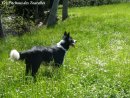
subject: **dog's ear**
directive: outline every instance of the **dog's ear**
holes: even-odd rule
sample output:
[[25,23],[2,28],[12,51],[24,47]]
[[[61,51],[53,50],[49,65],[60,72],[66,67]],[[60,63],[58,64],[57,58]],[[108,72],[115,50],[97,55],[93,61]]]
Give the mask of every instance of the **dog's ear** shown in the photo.
[[64,33],[65,37],[67,34],[66,30]]

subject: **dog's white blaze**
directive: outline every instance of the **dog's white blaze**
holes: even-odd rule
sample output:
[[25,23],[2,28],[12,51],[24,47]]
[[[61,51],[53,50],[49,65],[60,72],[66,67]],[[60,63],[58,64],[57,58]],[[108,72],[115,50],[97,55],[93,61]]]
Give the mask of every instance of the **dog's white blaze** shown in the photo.
[[20,55],[18,51],[16,50],[11,50],[10,54],[10,58],[16,60],[20,59]]
[[61,43],[64,43],[66,41],[62,40],[58,43],[57,42],[57,47],[59,47],[63,49],[65,52],[66,50],[62,45],[61,47]]
[[62,45],[60,44],[65,42],[66,41],[62,40],[58,43],[56,44],[58,45]]

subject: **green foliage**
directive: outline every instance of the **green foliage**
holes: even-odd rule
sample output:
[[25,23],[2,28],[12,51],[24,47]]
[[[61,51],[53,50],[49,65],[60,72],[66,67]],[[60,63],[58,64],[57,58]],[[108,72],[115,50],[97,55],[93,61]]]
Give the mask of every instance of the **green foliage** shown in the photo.
[[7,0],[3,0],[3,3],[1,5],[2,13],[2,17],[1,21],[2,19],[3,30],[6,35],[9,34],[17,35],[21,35],[25,33],[30,31],[34,26],[34,22],[30,20],[26,20],[21,16],[16,15],[15,12],[16,10],[14,5],[10,5],[9,2],[11,2]]
[[[42,28],[37,31],[33,32],[30,34],[26,34],[20,37],[16,37],[8,36],[7,39],[0,41],[0,74],[1,72],[0,79],[0,97],[3,98],[48,98],[130,98],[130,70],[129,72],[130,66],[130,35],[129,30],[130,32],[130,17],[129,13],[130,7],[130,3],[124,4],[116,4],[104,6],[93,7],[69,8],[69,16],[70,16],[67,20],[63,22],[59,21],[57,25],[53,28]],[[23,51],[32,47],[36,45],[41,45],[46,46],[53,45],[59,41],[62,37],[64,30],[70,31],[73,38],[77,40],[77,43],[74,49],[72,46],[66,55],[64,63],[62,67],[58,69],[50,67],[45,66],[41,66],[37,75],[37,82],[33,83],[31,75],[26,82],[25,78],[25,66],[23,61],[18,61],[12,62],[8,59],[10,50],[15,48],[19,51]]]
[[11,7],[9,4],[8,2],[7,4],[8,0],[2,0],[0,6],[1,11],[2,9],[2,14],[6,16],[15,12],[14,6],[12,5]]
[[[38,18],[42,19],[42,21],[45,17],[45,15],[44,11],[48,10],[49,6],[49,1],[47,0],[11,0],[9,1],[16,2],[22,2],[22,3],[26,2],[29,4],[25,5],[21,4],[23,5],[14,5],[15,9],[15,14],[19,16],[21,16],[26,19],[30,19],[34,21]],[[37,3],[39,2],[43,2],[46,4],[31,4],[31,2]]]
[[110,4],[123,2],[127,2],[130,0],[69,0],[69,4],[71,7],[76,6],[92,6],[96,5],[97,7],[97,5]]
[[7,16],[9,17],[5,16],[7,17],[3,16],[2,21],[3,21],[2,24],[3,22],[4,31],[6,34],[6,35],[10,34],[15,35],[21,35],[25,33],[30,32],[30,29],[31,31],[34,26],[34,22],[30,20],[26,20],[22,18],[24,17],[19,16],[15,16],[11,15],[13,16]]

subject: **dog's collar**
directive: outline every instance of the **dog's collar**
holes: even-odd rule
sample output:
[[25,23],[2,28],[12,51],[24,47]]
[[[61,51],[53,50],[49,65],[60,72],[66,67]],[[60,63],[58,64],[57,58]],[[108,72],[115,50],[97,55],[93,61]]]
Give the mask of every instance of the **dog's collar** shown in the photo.
[[67,50],[59,43],[57,43],[57,47],[58,47],[65,51],[66,53]]

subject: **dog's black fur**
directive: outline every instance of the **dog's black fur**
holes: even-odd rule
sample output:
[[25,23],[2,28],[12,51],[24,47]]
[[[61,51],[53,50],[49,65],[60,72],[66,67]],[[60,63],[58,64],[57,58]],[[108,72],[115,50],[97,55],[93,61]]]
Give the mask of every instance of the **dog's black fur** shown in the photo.
[[18,52],[20,56],[19,60],[20,59],[21,60],[25,60],[26,68],[26,74],[27,76],[30,70],[32,72],[32,76],[35,77],[36,74],[40,65],[42,62],[49,63],[52,61],[54,64],[54,66],[61,67],[59,66],[63,64],[64,57],[66,52],[69,48],[70,46],[74,46],[74,45],[76,41],[77,40],[73,40],[71,36],[70,38],[70,33],[65,32],[63,37],[61,41],[58,43],[57,44],[57,45],[50,47],[46,47],[36,46],[31,49],[24,52]]

